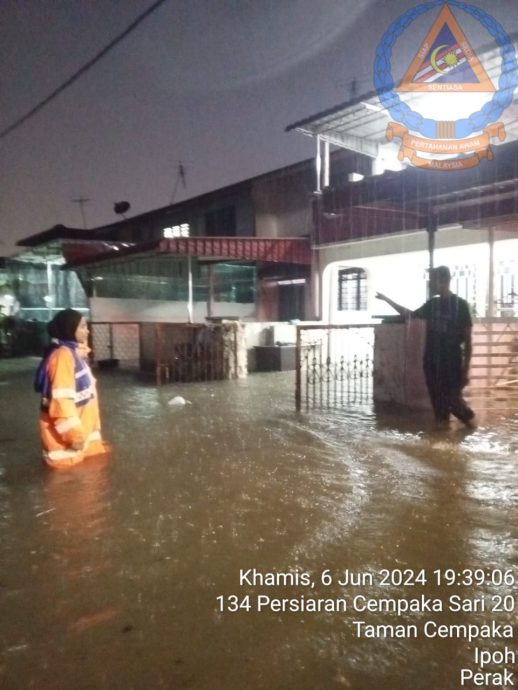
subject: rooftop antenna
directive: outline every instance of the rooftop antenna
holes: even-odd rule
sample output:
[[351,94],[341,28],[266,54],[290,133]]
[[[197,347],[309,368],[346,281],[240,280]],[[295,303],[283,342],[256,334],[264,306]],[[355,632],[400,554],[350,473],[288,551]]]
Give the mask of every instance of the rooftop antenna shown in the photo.
[[79,197],[79,198],[71,200],[75,203],[79,204],[80,208],[81,215],[83,223],[83,228],[87,230],[87,225],[85,211],[84,207],[86,203],[87,203],[91,200],[88,198]]
[[181,182],[184,189],[186,189],[186,172],[184,167],[181,161],[179,161],[178,170],[176,178],[175,183],[171,196],[170,201],[170,205],[172,205],[176,196],[176,193],[178,189],[179,183]]

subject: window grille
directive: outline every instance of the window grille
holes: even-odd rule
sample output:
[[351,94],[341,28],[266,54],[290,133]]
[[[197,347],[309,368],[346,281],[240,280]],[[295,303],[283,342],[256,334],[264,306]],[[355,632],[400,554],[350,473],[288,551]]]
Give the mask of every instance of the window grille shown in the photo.
[[517,262],[513,261],[508,261],[504,262],[500,262],[497,269],[495,282],[497,303],[501,310],[510,310],[515,311],[518,301],[518,287]]
[[451,283],[451,291],[467,301],[470,305],[476,303],[477,286],[476,281],[476,267],[473,265],[455,265],[451,271],[452,276]]
[[338,275],[338,307],[339,311],[358,311],[367,309],[367,275],[364,269],[358,268],[348,268],[339,270]]

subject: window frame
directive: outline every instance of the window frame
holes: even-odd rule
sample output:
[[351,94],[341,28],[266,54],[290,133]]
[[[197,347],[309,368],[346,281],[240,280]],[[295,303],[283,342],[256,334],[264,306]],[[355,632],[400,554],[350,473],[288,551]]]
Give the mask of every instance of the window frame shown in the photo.
[[[356,311],[366,311],[368,307],[367,282],[367,273],[364,268],[356,267],[346,267],[338,270],[338,299],[337,306],[339,312]],[[355,307],[351,309],[348,305],[354,299]],[[350,290],[354,290],[353,294],[348,295],[347,286]]]

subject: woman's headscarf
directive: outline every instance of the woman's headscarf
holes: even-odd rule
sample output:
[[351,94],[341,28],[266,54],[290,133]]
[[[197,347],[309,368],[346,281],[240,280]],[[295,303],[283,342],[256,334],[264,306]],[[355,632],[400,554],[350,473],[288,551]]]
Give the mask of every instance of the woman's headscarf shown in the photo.
[[82,366],[75,352],[78,345],[75,337],[75,333],[82,317],[81,313],[71,308],[60,311],[47,325],[47,332],[51,339],[50,345],[46,348],[41,361],[37,369],[34,382],[34,387],[35,391],[41,394],[44,399],[48,399],[50,395],[50,383],[47,368],[49,358],[54,349],[62,345],[64,345],[73,351],[77,371]]
[[81,313],[73,309],[68,308],[59,312],[47,325],[47,332],[52,339],[57,339],[61,341],[76,341],[75,334],[82,317]]

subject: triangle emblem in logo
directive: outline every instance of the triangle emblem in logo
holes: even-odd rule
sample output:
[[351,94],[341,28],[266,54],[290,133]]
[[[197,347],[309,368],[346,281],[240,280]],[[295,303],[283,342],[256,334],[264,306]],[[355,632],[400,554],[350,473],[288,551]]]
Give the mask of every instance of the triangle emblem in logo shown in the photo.
[[449,7],[445,3],[410,65],[397,90],[401,92],[495,92],[494,86]]

